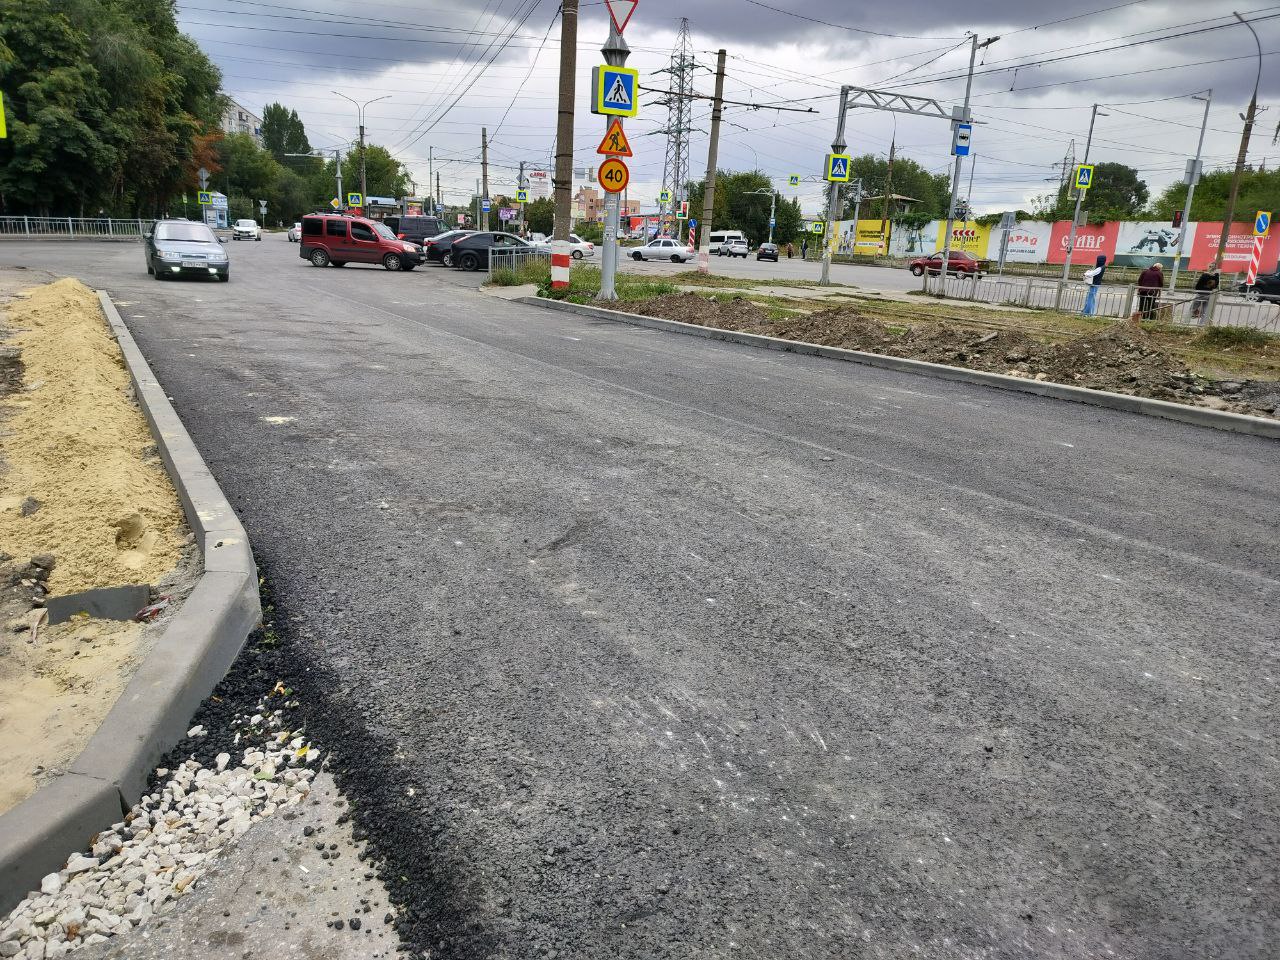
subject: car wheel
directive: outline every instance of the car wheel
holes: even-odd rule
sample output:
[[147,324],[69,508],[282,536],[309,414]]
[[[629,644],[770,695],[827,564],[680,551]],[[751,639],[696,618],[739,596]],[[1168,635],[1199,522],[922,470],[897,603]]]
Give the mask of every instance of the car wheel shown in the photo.
[[229,282],[229,270],[228,272],[217,275],[219,281],[224,282]]
[[330,258],[327,252],[323,248],[319,248],[312,251],[308,257],[313,266],[320,267],[326,267],[330,262]]
[[162,272],[158,269],[154,269],[153,272],[154,279],[157,281],[160,281],[164,279]]
[[397,254],[389,253],[382,260],[382,264],[387,271],[400,271],[403,265],[403,258]]
[[919,277],[923,275],[925,271],[923,267],[919,265],[914,265],[909,269],[913,276]]
[[345,267],[348,263],[345,261],[332,261],[331,266],[339,268]]
[[441,262],[443,266],[448,267],[453,267],[452,253],[446,253],[442,255]]
[[411,272],[416,268],[416,264],[405,263],[401,269],[405,272]]
[[150,275],[154,274],[154,269],[149,260],[146,265],[147,273]]
[[675,254],[671,256],[671,262],[675,263],[679,263],[683,262],[681,255]]
[[262,239],[260,235],[255,238],[256,241],[261,242]]
[[461,269],[467,271],[475,271],[479,269],[479,258],[477,254],[468,252],[461,255],[458,264]]

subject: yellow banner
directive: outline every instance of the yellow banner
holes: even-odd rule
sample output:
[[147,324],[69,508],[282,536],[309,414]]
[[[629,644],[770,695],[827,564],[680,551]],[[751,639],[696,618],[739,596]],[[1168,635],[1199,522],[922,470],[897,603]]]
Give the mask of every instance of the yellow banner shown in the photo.
[[[969,253],[979,258],[986,258],[992,228],[987,225],[980,225],[972,221],[953,221],[951,249]],[[945,221],[940,221],[937,230],[937,250],[944,250],[946,225]]]
[[855,224],[853,220],[843,220],[836,223],[835,228],[829,231],[827,241],[833,254],[844,254],[875,255],[882,254],[887,246],[885,234],[891,231],[891,225],[888,221],[862,219]]
[[7,138],[7,131],[4,110],[4,102],[2,92],[0,92],[0,139]]

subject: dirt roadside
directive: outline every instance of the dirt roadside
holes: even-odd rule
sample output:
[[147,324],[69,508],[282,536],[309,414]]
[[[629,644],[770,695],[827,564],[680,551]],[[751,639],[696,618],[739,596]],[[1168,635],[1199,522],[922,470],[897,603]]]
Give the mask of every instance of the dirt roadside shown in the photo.
[[[127,684],[135,668],[194,583],[200,560],[143,416],[133,400],[128,374],[95,295],[78,281],[66,279],[24,290],[31,282],[17,270],[0,274],[0,305],[4,310],[0,363],[3,418],[0,422],[0,727],[0,813],[29,796],[41,781],[60,772],[80,752]],[[44,613],[47,599],[90,589],[143,583],[163,606],[151,622],[103,620],[80,615],[51,626]]]
[[712,298],[693,292],[659,297],[628,305],[631,312],[676,321],[974,369],[1257,416],[1280,416],[1280,380],[1222,379],[1196,373],[1149,332],[1126,322],[1074,336],[1039,336],[1017,329],[973,329],[942,321],[914,321],[904,329],[891,326],[851,305],[806,312],[771,310],[744,297]]

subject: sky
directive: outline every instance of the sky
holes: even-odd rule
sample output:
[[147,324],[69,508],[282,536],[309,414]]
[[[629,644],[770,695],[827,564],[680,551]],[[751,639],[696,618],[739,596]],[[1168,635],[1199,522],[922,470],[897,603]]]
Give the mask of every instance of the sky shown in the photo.
[[[712,94],[717,49],[727,51],[725,110],[718,165],[723,170],[761,170],[810,214],[822,208],[822,162],[833,138],[841,84],[930,98],[947,111],[964,100],[972,31],[981,41],[999,37],[978,52],[972,89],[973,163],[963,165],[960,191],[979,213],[1029,207],[1034,197],[1056,189],[1064,157],[1083,159],[1092,105],[1101,104],[1088,159],[1133,165],[1155,194],[1181,180],[1187,158],[1195,155],[1207,90],[1213,89],[1202,158],[1206,170],[1234,164],[1244,113],[1258,75],[1258,46],[1233,9],[1250,21],[1262,48],[1259,105],[1280,105],[1280,7],[1255,0],[986,0],[982,3],[924,0],[896,4],[825,0],[641,0],[624,33],[642,85],[663,89],[681,18],[686,18],[696,61],[695,91]],[[347,148],[356,136],[357,108],[337,93],[361,102],[387,96],[366,108],[367,138],[392,150],[426,193],[430,153],[448,203],[468,202],[480,173],[481,127],[489,130],[491,194],[513,191],[519,163],[546,170],[554,145],[560,53],[559,0],[382,0],[377,5],[339,0],[177,0],[179,23],[223,70],[225,92],[256,113],[275,100],[299,111],[314,147]],[[934,173],[951,172],[950,129],[945,120],[858,108],[847,115],[848,153],[887,156],[890,144]],[[576,66],[575,165],[594,166],[606,121],[589,112],[590,73],[609,30],[604,2],[581,3]],[[634,148],[629,196],[653,210],[662,181],[667,109],[646,92],[637,118],[626,123]],[[1250,163],[1280,164],[1280,109],[1262,111],[1248,151]],[[710,103],[699,99],[694,105],[690,167],[695,180],[706,174]],[[804,178],[798,188],[787,185],[791,173]]]

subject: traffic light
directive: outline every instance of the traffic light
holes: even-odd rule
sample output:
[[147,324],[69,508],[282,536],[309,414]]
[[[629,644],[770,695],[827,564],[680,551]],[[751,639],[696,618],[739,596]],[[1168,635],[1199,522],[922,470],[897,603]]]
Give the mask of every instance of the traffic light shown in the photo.
[[1173,212],[1172,226],[1176,228],[1181,227],[1183,220],[1183,210],[1177,210]]

